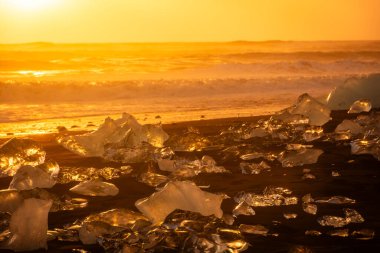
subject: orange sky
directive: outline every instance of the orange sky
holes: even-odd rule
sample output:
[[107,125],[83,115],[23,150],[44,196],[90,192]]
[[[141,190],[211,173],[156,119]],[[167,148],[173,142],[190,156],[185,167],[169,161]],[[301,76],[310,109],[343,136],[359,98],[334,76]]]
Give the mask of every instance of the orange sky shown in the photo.
[[175,41],[221,41],[244,40],[380,40],[380,0],[222,0],[0,0],[0,43],[16,43],[40,41],[63,42],[152,42]]

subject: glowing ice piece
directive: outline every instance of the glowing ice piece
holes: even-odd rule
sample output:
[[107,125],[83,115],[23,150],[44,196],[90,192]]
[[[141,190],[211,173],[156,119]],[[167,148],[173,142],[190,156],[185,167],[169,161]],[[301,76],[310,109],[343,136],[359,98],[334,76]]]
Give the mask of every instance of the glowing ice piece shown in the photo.
[[140,146],[144,142],[148,143],[155,147],[162,147],[164,142],[168,139],[168,135],[163,130],[160,125],[140,125],[134,117],[124,112],[121,119],[114,120],[108,117],[98,129],[90,133],[87,133],[82,135],[62,136],[58,138],[58,142],[66,148],[82,156],[102,156],[105,150],[104,148],[106,144],[116,144],[121,148],[132,148]]
[[306,93],[305,93],[300,96],[299,97],[296,103],[292,106],[284,110],[293,115],[301,115],[305,116],[310,119],[309,120],[309,124],[312,125],[321,126],[323,125],[331,119],[330,116],[331,110],[325,105],[316,100]]
[[336,127],[335,132],[340,133],[338,132],[343,132],[348,131],[353,134],[356,135],[362,133],[364,129],[363,128],[361,125],[356,122],[352,120],[343,120],[342,123],[341,123]]
[[139,211],[140,211],[155,224],[157,224],[164,221],[167,215],[177,209],[188,211],[197,212],[205,216],[214,215],[219,218],[222,218],[223,212],[220,207],[222,202],[225,197],[223,195],[219,195],[203,191],[193,183],[188,181],[175,181],[168,183],[160,190],[149,197],[136,201],[135,205]]
[[119,190],[114,184],[105,182],[99,179],[92,179],[94,180],[90,180],[82,182],[75,186],[70,189],[70,191],[75,192],[75,193],[90,196],[114,196],[118,194]]
[[313,164],[317,162],[319,157],[323,152],[323,151],[319,149],[314,149],[302,148],[299,150],[291,150],[282,152],[278,158],[278,159],[282,164],[283,167],[288,167],[301,166],[307,164]]
[[353,78],[349,79],[342,85],[338,86],[331,92],[327,98],[327,104],[330,108],[334,110],[338,110],[349,109],[352,104],[357,100],[363,99],[367,99],[371,101],[374,108],[380,107],[380,74],[372,74],[367,77],[359,78]]
[[49,188],[53,187],[56,183],[56,179],[58,175],[59,171],[59,167],[57,163],[53,162],[48,162],[34,167],[32,166],[24,166],[18,169],[12,180],[8,189],[27,190],[37,188]]
[[371,110],[372,106],[371,102],[367,99],[362,99],[354,102],[351,106],[348,112],[349,114],[354,113],[369,112]]
[[7,248],[11,249],[15,251],[28,251],[40,249],[42,248],[47,249],[47,240],[48,220],[48,216],[49,210],[52,205],[52,200],[46,200],[31,198],[24,200],[23,204],[12,214],[10,222],[10,227],[11,237],[7,244]]
[[46,152],[42,150],[41,146],[36,142],[30,139],[21,139],[13,138],[6,142],[0,146],[0,176],[13,176],[20,167],[24,165],[28,165],[35,166],[41,164],[45,161]]

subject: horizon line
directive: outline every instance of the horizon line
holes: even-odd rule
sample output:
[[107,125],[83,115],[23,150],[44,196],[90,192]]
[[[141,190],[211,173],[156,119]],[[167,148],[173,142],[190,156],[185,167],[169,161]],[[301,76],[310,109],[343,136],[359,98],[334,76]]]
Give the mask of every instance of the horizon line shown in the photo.
[[43,41],[19,42],[14,42],[6,43],[0,42],[0,45],[19,45],[42,44],[52,44],[50,45],[59,44],[175,44],[198,43],[221,43],[219,44],[228,43],[264,43],[287,42],[380,42],[380,39],[365,39],[333,40],[278,40],[274,39],[272,40],[237,40],[215,41],[141,41],[119,42],[65,42]]

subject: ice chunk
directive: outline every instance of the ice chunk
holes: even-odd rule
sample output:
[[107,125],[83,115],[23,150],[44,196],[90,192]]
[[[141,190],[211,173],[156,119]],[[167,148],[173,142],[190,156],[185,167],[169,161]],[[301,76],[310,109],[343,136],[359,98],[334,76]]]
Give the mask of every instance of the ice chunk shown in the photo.
[[347,229],[337,229],[335,230],[330,231],[327,233],[331,236],[340,237],[348,237],[349,235],[349,230]]
[[150,171],[140,174],[139,181],[140,182],[144,183],[152,187],[156,187],[168,181],[168,177],[165,176],[160,174],[154,173]]
[[58,182],[63,184],[75,181],[78,182],[94,179],[102,178],[106,180],[109,180],[121,177],[130,174],[133,170],[131,166],[121,166],[120,168],[106,167],[102,168],[84,167],[61,167],[58,176]]
[[38,143],[30,139],[22,139],[14,138],[9,140],[0,146],[0,176],[13,176],[19,168],[23,165],[27,165],[36,166],[40,164],[44,163],[45,159],[46,153],[41,147]]
[[348,224],[350,222],[345,218],[336,216],[332,216],[326,215],[321,217],[317,220],[320,225],[325,226],[342,227]]
[[317,205],[310,203],[303,203],[302,207],[303,207],[304,212],[314,215],[316,215],[318,208],[317,210]]
[[233,209],[233,214],[235,217],[239,215],[255,215],[255,211],[244,201],[240,203]]
[[265,170],[269,170],[271,167],[264,161],[263,161],[259,163],[248,163],[244,162],[240,163],[240,167],[242,171],[243,174],[259,174],[263,171]]
[[90,180],[82,182],[75,186],[70,189],[70,191],[75,192],[75,193],[90,196],[114,196],[118,194],[119,190],[114,184],[105,182],[99,179],[92,179],[94,180]]
[[168,139],[168,136],[159,125],[140,125],[134,117],[126,113],[124,113],[120,119],[114,120],[110,118],[106,118],[103,124],[96,131],[80,135],[67,135],[58,137],[58,142],[66,148],[82,156],[102,156],[104,153],[106,144],[114,144],[120,147],[131,148],[139,147],[143,143],[148,143],[155,147],[162,147],[164,142]]
[[285,213],[283,214],[284,218],[289,219],[293,219],[297,218],[298,215],[295,213]]
[[117,209],[113,209],[99,213],[95,214],[93,214],[85,218],[83,222],[101,221],[111,225],[114,226],[126,228],[130,228],[137,222],[142,220],[147,221],[149,220],[146,217],[139,213],[126,209],[119,208]]
[[224,167],[216,165],[216,161],[210,156],[204,155],[201,160],[197,160],[191,161],[184,159],[171,160],[163,159],[158,161],[159,168],[164,171],[170,171],[174,177],[180,178],[184,178],[193,177],[201,173],[230,173],[230,171],[226,170]]
[[341,176],[339,172],[337,171],[332,171],[331,174],[332,177],[337,177]]
[[323,151],[319,149],[314,149],[302,148],[299,150],[291,150],[282,152],[278,158],[278,159],[282,164],[283,167],[288,167],[301,166],[307,164],[313,164],[317,162],[319,157],[323,152]]
[[350,223],[363,223],[364,221],[364,219],[356,210],[348,208],[345,208],[344,211],[346,218]]
[[11,249],[15,251],[27,251],[36,250],[42,248],[47,249],[47,240],[48,220],[48,216],[49,210],[52,205],[52,201],[39,199],[31,198],[24,200],[23,204],[12,214],[10,223],[10,227],[11,237],[7,244],[7,248]]
[[83,224],[79,230],[79,238],[82,243],[86,245],[92,244],[96,244],[97,237],[104,234],[113,234],[119,232],[123,230],[123,228],[117,227],[115,227],[107,223],[100,221],[93,221],[91,222],[87,222]]
[[303,138],[305,141],[310,142],[320,138],[323,136],[323,128],[321,127],[310,127],[310,128],[305,130],[303,134]]
[[175,151],[200,151],[209,146],[212,144],[209,138],[206,137],[201,134],[197,131],[193,129],[189,129],[189,130],[184,133],[185,134],[175,135],[171,136],[165,144],[170,147]]
[[56,180],[59,172],[59,165],[55,162],[48,162],[34,167],[27,165],[22,167],[18,169],[12,180],[10,184],[9,189],[25,190],[36,188],[51,188],[56,184]]
[[143,143],[139,146],[133,147],[123,147],[118,144],[106,144],[104,149],[103,159],[120,163],[144,163],[155,160],[155,154],[156,148],[151,145],[152,144],[147,143]]
[[366,99],[362,99],[354,102],[351,106],[348,112],[349,114],[354,113],[368,112],[370,111],[372,106],[370,100]]
[[309,248],[305,246],[301,245],[297,245],[295,246],[294,246],[291,248],[290,249],[288,252],[289,253],[313,253],[313,251]]
[[361,139],[355,140],[350,143],[351,147],[351,153],[356,155],[363,154],[370,154],[375,158],[380,161],[380,138],[376,138],[374,139]]
[[343,196],[333,196],[331,197],[318,199],[314,202],[320,203],[335,204],[354,204],[356,201],[353,199]]
[[219,218],[222,218],[223,212],[220,207],[224,197],[223,195],[217,195],[203,191],[193,183],[188,181],[175,181],[168,183],[159,191],[151,195],[150,197],[138,200],[135,204],[138,210],[139,210],[155,224],[162,222],[168,214],[177,209],[198,212],[205,216],[210,215],[214,215]]
[[341,123],[336,127],[335,132],[339,133],[342,132],[351,131],[349,132],[355,135],[362,133],[364,129],[363,128],[361,125],[356,122],[352,120],[343,120],[342,123]]
[[242,233],[251,234],[266,236],[268,235],[269,229],[261,225],[254,225],[240,224],[239,229]]
[[293,115],[301,115],[305,116],[310,119],[309,120],[309,124],[312,125],[321,126],[330,121],[330,114],[331,112],[329,108],[325,105],[319,102],[315,99],[310,96],[310,95],[306,93],[299,96],[299,97],[297,101],[293,106],[286,109],[285,110],[289,113]]
[[357,230],[353,231],[351,235],[355,238],[361,240],[369,240],[373,239],[375,235],[375,231],[370,229],[359,229],[361,230]]
[[259,158],[264,157],[264,154],[260,152],[253,152],[251,153],[245,154],[240,156],[241,159],[247,161],[247,160],[251,160]]
[[256,206],[260,207],[271,206],[290,205],[294,205],[298,203],[297,197],[287,196],[283,196],[291,194],[291,191],[285,188],[279,187],[266,187],[264,190],[262,195],[260,194],[249,193],[241,192],[237,194],[234,198],[235,202],[239,203],[246,202],[250,206]]
[[352,78],[348,79],[345,83],[337,87],[331,92],[327,98],[327,103],[330,108],[334,110],[339,110],[348,109],[356,100],[365,99],[372,101],[372,106],[375,108],[380,107],[380,99],[379,101],[380,94],[380,90],[379,86],[380,80],[380,74],[372,74],[367,77],[359,78]]
[[304,173],[304,175],[302,177],[303,180],[312,180],[316,179],[315,175],[314,175],[310,173]]

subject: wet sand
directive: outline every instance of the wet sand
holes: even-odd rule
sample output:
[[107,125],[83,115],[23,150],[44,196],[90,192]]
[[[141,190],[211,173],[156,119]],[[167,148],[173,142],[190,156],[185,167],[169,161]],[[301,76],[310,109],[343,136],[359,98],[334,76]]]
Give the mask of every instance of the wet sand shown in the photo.
[[[380,162],[369,155],[350,155],[350,145],[342,143],[323,142],[318,140],[312,142],[313,146],[324,151],[316,164],[290,168],[283,168],[280,163],[276,162],[271,163],[272,169],[257,175],[246,175],[242,174],[238,164],[242,161],[237,157],[228,159],[222,157],[219,150],[214,150],[190,153],[199,158],[206,154],[212,156],[219,164],[232,171],[232,174],[202,174],[190,179],[198,185],[211,186],[205,191],[216,192],[222,192],[232,197],[240,191],[260,193],[267,185],[286,187],[293,191],[293,195],[299,198],[310,192],[314,198],[342,195],[356,200],[355,204],[336,205],[326,204],[318,204],[318,212],[316,216],[305,213],[302,209],[302,200],[296,205],[273,207],[253,207],[257,215],[251,216],[240,216],[236,219],[235,224],[260,224],[266,226],[272,233],[279,233],[278,237],[267,237],[247,235],[246,238],[251,245],[246,252],[287,252],[296,245],[305,245],[314,252],[380,252],[380,242],[378,234],[380,230],[380,200],[379,196],[380,184]],[[136,200],[148,196],[154,192],[154,188],[138,182],[133,176],[128,175],[121,178],[111,180],[120,190],[119,195],[112,197],[88,197],[69,192],[70,188],[78,183],[56,184],[50,191],[59,195],[68,194],[73,197],[86,198],[90,201],[86,208],[69,211],[62,211],[49,214],[49,229],[53,229],[75,221],[90,214],[115,208],[127,208],[133,210],[137,210],[134,205]],[[369,240],[363,240],[327,236],[325,232],[333,230],[333,227],[323,227],[318,224],[317,218],[323,215],[343,216],[342,209],[347,207],[355,209],[364,217],[365,222],[360,224],[351,224],[347,226],[351,232],[356,229],[366,228],[376,230],[375,239]],[[114,167],[120,167],[119,163],[106,162],[100,158],[83,158],[68,151],[56,143],[54,134],[30,136],[42,145],[47,153],[47,158],[57,161],[60,166],[69,166],[102,168],[107,166]],[[170,135],[180,133],[190,126],[197,128],[203,134],[207,136],[217,135],[220,131],[234,124],[240,124],[244,122],[255,122],[265,117],[250,117],[210,120],[204,120],[163,125],[164,130]],[[69,252],[73,249],[85,249],[91,252],[104,252],[100,246],[85,246],[78,242],[62,242],[55,240],[48,243],[49,252]],[[324,126],[325,132],[331,132],[343,119],[356,117],[342,111],[332,112],[332,120]],[[254,138],[243,142],[267,150],[276,150],[280,148],[276,143],[265,141],[261,138]],[[224,212],[230,213],[235,205],[234,200],[230,198],[223,201],[222,208]],[[316,180],[302,180],[303,168],[310,168],[312,174],[316,176]],[[320,231],[324,234],[316,237],[304,235],[305,230],[316,230]],[[0,184],[1,190],[7,188],[12,178],[0,178]],[[134,171],[142,171],[147,169],[147,164],[133,164]],[[288,220],[283,217],[283,213],[298,213],[298,218]],[[332,170],[340,171],[341,177],[331,177]],[[191,152],[179,152],[185,156]]]

